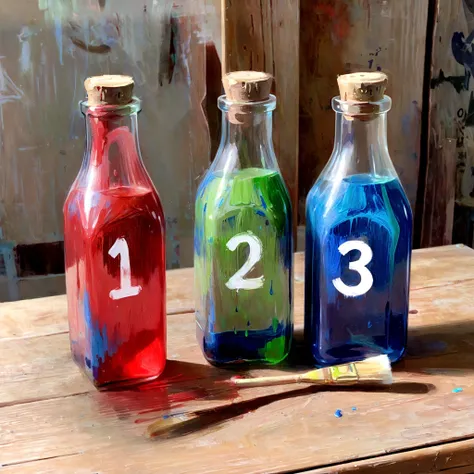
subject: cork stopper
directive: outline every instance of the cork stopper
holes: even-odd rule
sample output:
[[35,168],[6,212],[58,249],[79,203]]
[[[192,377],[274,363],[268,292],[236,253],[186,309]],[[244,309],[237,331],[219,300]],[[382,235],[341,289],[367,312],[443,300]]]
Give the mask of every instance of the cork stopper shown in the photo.
[[271,89],[273,81],[273,76],[267,73],[254,71],[236,71],[224,75],[222,80],[227,99],[234,102],[247,103],[264,101],[269,99]]
[[84,84],[88,97],[88,102],[90,106],[107,105],[125,105],[133,101],[133,94],[134,82],[132,77],[121,75],[104,75],[91,77],[85,80]]
[[341,99],[344,101],[367,102],[376,102],[382,100],[388,83],[388,79],[387,75],[381,72],[361,72],[342,75],[337,78]]

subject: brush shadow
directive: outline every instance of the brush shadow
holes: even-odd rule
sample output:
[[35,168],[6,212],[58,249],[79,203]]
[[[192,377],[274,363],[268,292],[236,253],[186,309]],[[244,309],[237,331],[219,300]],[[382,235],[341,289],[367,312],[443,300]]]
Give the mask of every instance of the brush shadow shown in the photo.
[[164,428],[157,428],[156,430],[159,434],[151,435],[151,439],[172,439],[201,431],[207,429],[217,428],[221,425],[231,420],[242,416],[250,412],[274,402],[290,398],[297,397],[323,392],[341,391],[350,392],[383,392],[407,394],[424,394],[436,389],[432,384],[416,383],[406,383],[402,382],[387,386],[375,386],[363,385],[347,387],[311,386],[282,393],[263,396],[254,399],[196,412],[185,413],[180,416],[188,415],[189,419],[184,421],[180,421],[177,416],[177,423],[173,425],[168,425],[167,421],[170,417],[164,417],[165,422],[163,424]]

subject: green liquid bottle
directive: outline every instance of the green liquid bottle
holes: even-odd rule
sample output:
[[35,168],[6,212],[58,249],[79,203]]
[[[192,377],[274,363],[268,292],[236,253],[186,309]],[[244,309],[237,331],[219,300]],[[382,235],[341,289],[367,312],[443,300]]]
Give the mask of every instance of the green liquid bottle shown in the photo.
[[293,329],[293,245],[291,204],[288,192],[278,167],[272,144],[272,113],[276,105],[276,99],[270,92],[272,76],[255,72],[228,73],[223,79],[227,94],[219,98],[219,107],[223,113],[221,144],[216,157],[198,190],[195,209],[195,273],[197,338],[207,360],[216,365],[222,365],[255,362],[274,364],[283,360],[289,352]]

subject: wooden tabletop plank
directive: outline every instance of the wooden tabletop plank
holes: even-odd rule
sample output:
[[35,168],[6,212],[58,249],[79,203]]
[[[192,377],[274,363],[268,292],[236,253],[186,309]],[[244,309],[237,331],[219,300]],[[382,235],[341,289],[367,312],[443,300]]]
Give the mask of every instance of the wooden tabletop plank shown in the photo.
[[[0,452],[2,463],[7,466],[47,458],[81,455],[67,461],[50,460],[47,467],[60,473],[60,465],[104,472],[120,472],[125,463],[138,473],[147,465],[147,472],[189,472],[202,473],[217,472],[225,465],[227,473],[258,472],[277,473],[328,465],[436,444],[441,440],[452,441],[472,438],[472,424],[468,420],[474,418],[474,388],[470,386],[461,394],[452,394],[452,382],[440,379],[430,396],[422,393],[409,393],[424,390],[421,385],[412,388],[394,387],[394,392],[328,392],[312,390],[278,396],[252,404],[253,409],[239,413],[236,405],[233,419],[172,439],[145,440],[143,434],[146,425],[137,422],[151,417],[148,411],[167,404],[169,399],[165,392],[161,392],[162,400],[155,391],[151,400],[150,395],[94,393],[2,408],[2,420],[11,420],[2,437]],[[343,409],[344,416],[339,419],[334,416],[335,409]],[[167,411],[153,413],[158,418]],[[202,420],[203,425],[214,420]],[[353,413],[351,406],[358,407]]]
[[[19,464],[23,469],[31,462],[47,457],[60,457],[46,463],[53,473],[72,466],[104,472],[117,472],[125,459],[136,473],[145,463],[150,472],[164,466],[177,472],[218,472],[216,466],[229,466],[226,472],[276,472],[330,465],[444,442],[474,438],[474,378],[471,371],[474,366],[474,327],[471,323],[472,311],[469,305],[474,288],[474,281],[456,284],[458,296],[445,314],[448,320],[442,324],[431,324],[436,308],[453,299],[453,289],[449,287],[428,288],[415,292],[413,302],[419,313],[411,316],[409,355],[396,369],[397,384],[389,391],[327,391],[311,388],[297,392],[291,386],[242,390],[238,393],[221,383],[231,375],[228,371],[215,369],[205,363],[194,340],[193,314],[176,315],[170,318],[170,346],[175,349],[165,377],[144,391],[96,392],[84,378],[82,385],[75,386],[72,381],[60,383],[68,373],[76,373],[76,383],[82,377],[68,358],[67,334],[0,342],[0,347],[26,344],[10,367],[10,381],[29,373],[30,378],[9,389],[7,375],[0,382],[6,393],[38,394],[46,386],[43,396],[68,394],[68,382],[76,390],[86,389],[89,393],[26,403],[30,396],[20,403],[11,403],[0,409],[0,458],[5,466]],[[222,406],[234,405],[235,418],[199,431],[173,440],[147,440],[144,436],[145,424],[170,413]],[[272,450],[274,443],[287,447],[291,446],[291,457],[286,450]],[[343,409],[344,416],[339,419],[334,416],[335,409]],[[182,454],[188,446],[194,447],[188,457]],[[462,387],[463,393],[452,393],[455,387]],[[48,358],[47,351],[63,356]],[[28,371],[24,362],[35,361]],[[200,459],[202,467],[195,467],[196,459]],[[273,371],[253,369],[252,373]],[[243,401],[258,399],[246,405]],[[203,419],[202,428],[210,420]]]
[[[67,303],[65,294],[51,297],[26,300],[14,302],[0,303],[0,339],[37,336],[68,332],[67,317]],[[193,269],[183,269],[171,270],[167,272],[167,314],[178,314],[194,311],[193,291],[194,287],[193,276]]]
[[[464,247],[453,247],[425,250],[414,253],[408,357],[394,369],[397,383],[389,390],[334,390],[285,386],[237,390],[224,383],[233,372],[211,367],[205,362],[195,341],[193,313],[174,314],[168,318],[169,338],[169,362],[164,376],[154,384],[119,392],[97,392],[70,360],[67,332],[59,331],[58,323],[66,319],[65,307],[51,306],[51,299],[25,301],[6,317],[4,310],[15,303],[0,305],[0,323],[9,320],[9,330],[0,342],[0,460],[3,472],[117,472],[219,472],[225,464],[227,473],[267,472],[274,473],[314,468],[327,473],[321,468],[339,464],[372,467],[379,461],[364,461],[375,457],[389,465],[389,456],[406,456],[408,451],[417,448],[424,460],[430,460],[430,446],[474,442],[474,312],[472,302],[474,291],[474,252]],[[213,413],[200,419],[191,433],[172,439],[147,440],[144,435],[147,424],[167,414],[213,407]],[[297,256],[295,322],[301,324],[303,290],[301,258]],[[250,374],[278,373],[294,369],[283,366],[276,369],[251,369]],[[463,462],[470,462],[462,447],[455,454]],[[333,416],[336,409],[343,410],[343,418]],[[443,456],[450,449],[438,446]],[[37,325],[40,333],[48,336],[35,336]],[[463,388],[461,393],[453,393],[454,388]],[[400,459],[411,463],[409,456]]]
[[306,471],[306,474],[345,474],[349,473],[366,474],[413,474],[442,472],[454,474],[472,474],[474,471],[474,439],[469,439],[464,441],[454,442],[445,444],[441,450],[439,446],[434,446],[418,450],[410,451],[368,459],[360,460],[342,465],[334,466],[328,466],[314,470]]
[[[65,295],[7,303],[0,303],[0,339],[37,336],[64,332],[68,330],[66,318],[67,314],[67,305]],[[438,286],[448,284],[459,280],[474,279],[474,268],[469,268],[463,264],[466,258],[472,258],[474,251],[463,245],[449,246],[418,250],[413,253],[411,289],[415,291],[428,286]],[[193,272],[191,268],[167,271],[167,314],[176,314],[194,311],[193,283]],[[304,281],[304,253],[296,253],[295,258],[295,281],[301,285]],[[295,314],[303,307],[303,299],[295,296]]]
[[[6,361],[0,368],[0,406],[8,404],[21,403],[32,400],[41,400],[50,398],[52,393],[57,397],[96,390],[77,369],[70,356],[68,333],[64,333],[19,339],[0,340],[0,360]],[[443,287],[429,287],[412,293],[410,305],[412,313],[410,317],[410,341],[408,352],[410,357],[437,355],[458,350],[460,336],[471,331],[472,311],[470,307],[472,296],[474,292],[474,280],[467,281]],[[198,360],[200,364],[206,365],[195,340],[194,315],[190,313],[168,316],[168,359],[185,362]],[[303,316],[303,283],[295,282],[296,309],[295,314],[295,324],[302,332]],[[448,359],[444,358],[444,363],[448,363]]]

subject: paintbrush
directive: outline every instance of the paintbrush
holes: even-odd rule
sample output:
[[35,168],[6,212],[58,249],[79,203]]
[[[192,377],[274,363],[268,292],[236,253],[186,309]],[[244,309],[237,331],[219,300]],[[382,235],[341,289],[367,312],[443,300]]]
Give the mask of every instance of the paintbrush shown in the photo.
[[305,373],[288,375],[250,378],[245,378],[235,377],[231,378],[230,382],[239,387],[259,387],[288,384],[305,383],[319,385],[349,385],[366,384],[375,385],[392,383],[392,374],[390,360],[386,355],[380,355],[358,362],[313,370]]

